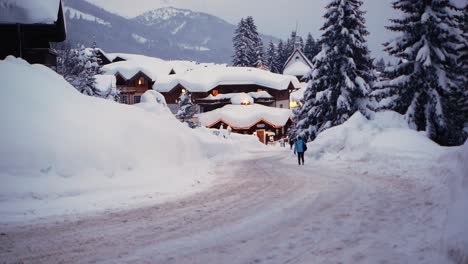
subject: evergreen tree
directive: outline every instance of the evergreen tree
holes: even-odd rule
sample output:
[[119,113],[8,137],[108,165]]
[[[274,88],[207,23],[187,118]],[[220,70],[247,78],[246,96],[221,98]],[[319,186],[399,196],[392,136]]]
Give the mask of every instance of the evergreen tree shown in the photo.
[[241,19],[241,20],[235,32],[235,35],[233,39],[235,53],[233,57],[233,66],[252,67],[261,67],[266,64],[264,50],[263,42],[257,30],[257,28],[252,17],[249,16],[245,19]]
[[468,122],[468,4],[466,4],[462,16],[457,16],[458,23],[461,34],[459,36],[460,44],[457,48],[458,56],[457,63],[459,71],[458,72],[460,78],[459,81],[459,86],[460,88],[455,97],[457,108],[461,110],[463,122],[466,126]]
[[252,62],[250,59],[250,52],[251,54],[250,48],[253,44],[251,40],[248,37],[248,29],[245,20],[241,19],[235,32],[235,37],[234,35],[233,41],[234,49],[235,53],[233,57],[233,63],[232,61],[233,66],[247,67],[251,66]]
[[313,59],[314,71],[308,76],[311,80],[305,92],[304,99],[304,105],[296,116],[299,116],[297,124],[304,135],[312,140],[322,131],[331,127],[341,124],[358,110],[367,115],[367,97],[370,91],[370,85],[375,79],[372,60],[364,38],[368,33],[365,27],[364,12],[360,10],[363,1],[357,0],[332,0],[327,6],[327,11],[325,15],[325,23],[322,28],[323,34],[321,39],[322,49]]
[[309,33],[307,37],[306,42],[304,48],[304,54],[311,62],[315,56],[319,53],[320,49],[320,48],[310,33]]
[[391,109],[403,114],[411,127],[417,130],[424,130],[429,138],[442,145],[458,145],[463,143],[466,137],[462,131],[463,122],[461,118],[460,111],[456,109],[455,98],[461,95],[460,81],[456,63],[458,56],[456,47],[460,45],[457,16],[458,10],[447,0],[398,0],[393,3],[394,8],[404,13],[403,19],[392,19],[392,25],[387,27],[391,30],[402,34],[394,41],[385,44],[385,51],[401,60],[388,73],[390,80],[378,84],[373,94],[381,102],[378,106],[382,109]]
[[277,46],[277,51],[276,53],[277,57],[276,61],[277,61],[278,72],[281,73],[283,72],[284,66],[288,57],[284,56],[286,55],[286,53],[283,41],[281,40],[280,40]]
[[248,48],[250,60],[252,63],[249,65],[252,67],[259,67],[266,64],[265,59],[263,42],[259,34],[253,18],[253,17],[250,16],[245,19],[245,21],[247,29],[248,37],[250,40],[251,46]]
[[277,59],[276,47],[275,46],[271,40],[270,42],[267,51],[266,56],[266,60],[267,66],[270,71],[274,73],[278,73],[280,72],[278,68]]
[[191,120],[195,114],[196,114],[197,110],[196,106],[193,104],[191,95],[188,91],[181,94],[178,100],[179,109],[176,115],[176,119],[177,118],[183,122],[186,123],[192,128],[196,127],[196,124]]

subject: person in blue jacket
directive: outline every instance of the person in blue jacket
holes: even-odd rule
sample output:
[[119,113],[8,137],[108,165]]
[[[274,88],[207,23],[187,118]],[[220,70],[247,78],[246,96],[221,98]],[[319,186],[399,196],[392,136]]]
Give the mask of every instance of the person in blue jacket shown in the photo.
[[303,140],[301,136],[299,136],[294,146],[294,154],[298,153],[297,154],[298,160],[298,164],[301,165],[301,161],[302,161],[302,165],[304,165],[304,153],[307,149],[307,145],[306,144]]

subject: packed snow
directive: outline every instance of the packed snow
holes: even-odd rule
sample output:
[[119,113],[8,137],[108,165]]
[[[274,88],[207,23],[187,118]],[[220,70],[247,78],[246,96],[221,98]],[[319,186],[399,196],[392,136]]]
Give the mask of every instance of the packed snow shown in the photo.
[[58,14],[60,2],[60,0],[43,0],[39,1],[35,0],[0,0],[0,23],[11,24],[52,24],[57,21]]
[[159,92],[167,92],[173,89],[176,85],[180,84],[191,92],[207,92],[219,85],[244,84],[258,85],[277,90],[286,90],[291,83],[295,88],[299,87],[299,83],[296,77],[272,73],[261,69],[246,67],[228,67],[221,65],[222,66],[203,67],[199,67],[185,72],[181,74],[168,76],[164,78],[159,78],[152,87]]
[[52,70],[42,65],[31,65],[24,61],[10,56],[0,63],[0,72],[3,83],[0,88],[0,97],[5,101],[0,107],[0,121],[4,126],[0,140],[0,180],[0,213],[2,221],[14,221],[53,215],[89,212],[163,200],[167,197],[184,195],[208,186],[210,181],[211,159],[219,158],[219,151],[223,152],[222,159],[241,154],[243,144],[251,148],[251,141],[219,139],[211,133],[193,131],[180,122],[168,111],[162,96],[153,90],[142,97],[142,102],[135,106],[123,105],[108,100],[82,95]]
[[245,105],[239,105],[234,104],[230,105],[227,105],[221,108],[208,112],[199,114],[199,120],[202,126],[209,126],[219,121],[222,121],[233,128],[250,128],[258,122],[262,120],[276,127],[283,127],[290,119],[292,115],[291,110],[279,108],[269,107],[257,104]]

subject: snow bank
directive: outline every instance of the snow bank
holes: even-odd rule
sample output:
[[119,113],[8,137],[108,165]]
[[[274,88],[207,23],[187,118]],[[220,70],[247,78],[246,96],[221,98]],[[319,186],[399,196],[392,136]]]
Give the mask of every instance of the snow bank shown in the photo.
[[96,81],[96,88],[98,89],[102,92],[106,92],[112,89],[116,88],[116,79],[114,75],[104,75],[99,74],[94,76]]
[[0,0],[0,23],[11,24],[52,24],[57,20],[60,0],[20,0],[22,1],[14,0]]
[[390,111],[376,113],[373,120],[367,120],[360,112],[356,113],[347,121],[343,124],[329,129],[323,132],[312,142],[308,144],[309,148],[306,154],[317,159],[323,158],[328,159],[359,160],[375,160],[387,157],[391,155],[397,155],[400,157],[423,158],[433,158],[437,157],[443,153],[444,149],[426,137],[422,132],[418,132],[409,128],[403,116],[395,112]]
[[139,107],[147,111],[156,113],[161,114],[172,114],[170,110],[167,105],[165,98],[163,95],[153,90],[148,90],[142,95],[140,103],[133,105]]
[[439,160],[439,164],[445,164],[444,168],[448,169],[451,173],[444,171],[442,175],[448,178],[446,182],[450,194],[446,227],[445,239],[446,249],[449,256],[455,263],[467,263],[468,259],[468,140],[463,146],[442,156]]
[[287,90],[291,82],[295,88],[299,88],[299,83],[296,77],[272,73],[271,72],[255,68],[247,67],[227,67],[223,65],[216,65],[218,66],[206,67],[198,67],[181,74],[173,75],[158,79],[153,86],[154,89],[160,92],[169,92],[179,83],[191,92],[207,92],[219,85],[236,85],[243,84],[258,85],[277,90]]
[[218,150],[229,146],[206,147],[198,135],[174,118],[169,112],[164,110],[164,102],[159,94],[153,91],[145,94],[137,107],[119,104],[111,101],[82,95],[52,70],[42,65],[31,65],[20,59],[9,57],[0,62],[0,75],[2,82],[0,93],[3,102],[0,106],[0,122],[2,126],[0,142],[0,218],[4,221],[32,218],[58,214],[84,212],[126,206],[146,201],[159,201],[164,197],[184,194],[194,190],[194,186],[202,186],[207,182],[211,163],[207,158],[216,156]]

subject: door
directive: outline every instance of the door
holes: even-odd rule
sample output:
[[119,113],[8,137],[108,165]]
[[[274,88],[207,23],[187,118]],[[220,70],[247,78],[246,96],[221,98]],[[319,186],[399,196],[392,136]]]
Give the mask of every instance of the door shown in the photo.
[[257,136],[262,143],[265,144],[266,140],[265,142],[266,137],[265,139],[266,135],[265,130],[257,130],[256,132]]

